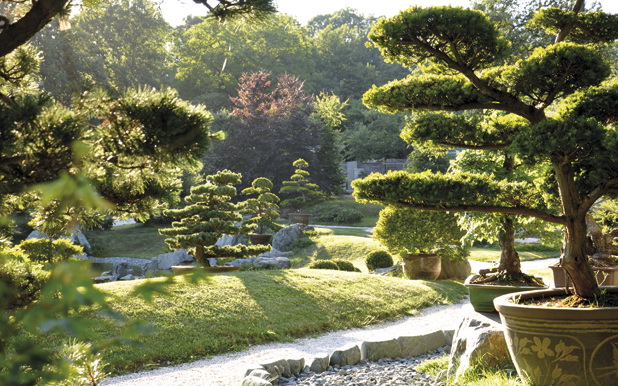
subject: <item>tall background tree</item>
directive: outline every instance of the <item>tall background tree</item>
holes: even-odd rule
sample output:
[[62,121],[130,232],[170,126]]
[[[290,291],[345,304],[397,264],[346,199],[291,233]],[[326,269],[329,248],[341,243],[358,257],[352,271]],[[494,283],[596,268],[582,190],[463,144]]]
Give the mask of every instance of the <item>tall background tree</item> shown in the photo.
[[[339,169],[339,155],[322,151],[330,147],[331,129],[316,117],[314,103],[311,97],[305,93],[302,82],[290,75],[279,76],[274,83],[269,73],[261,72],[246,74],[241,78],[237,98],[233,98],[234,108],[230,115],[221,118],[214,126],[227,132],[226,140],[217,143],[204,159],[207,169],[217,170],[228,169],[241,172],[245,179],[245,183],[259,177],[266,177],[273,182],[275,191],[279,189],[283,180],[293,172],[292,162],[299,158],[305,158],[312,166],[310,171],[315,177],[315,181],[323,190],[331,192],[337,191],[343,182],[341,173],[320,173],[321,168]],[[331,155],[330,159],[324,155]]]

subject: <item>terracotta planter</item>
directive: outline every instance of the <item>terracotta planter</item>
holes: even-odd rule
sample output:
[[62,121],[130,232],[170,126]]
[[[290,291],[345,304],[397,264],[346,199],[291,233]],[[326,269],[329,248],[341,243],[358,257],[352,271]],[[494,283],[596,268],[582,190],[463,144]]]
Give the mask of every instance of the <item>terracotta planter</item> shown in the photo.
[[174,273],[182,273],[191,272],[196,269],[200,268],[207,272],[213,273],[230,272],[239,271],[242,267],[228,266],[215,266],[209,267],[187,266],[172,266],[171,268]]
[[441,259],[439,255],[433,254],[410,254],[402,256],[403,264],[403,271],[406,277],[410,279],[427,280],[435,280],[439,277],[441,270]]
[[464,283],[465,287],[468,289],[470,297],[470,302],[476,312],[497,312],[493,302],[496,297],[516,292],[539,290],[543,287],[523,286],[489,285],[490,284],[471,284],[472,281],[480,276],[477,274],[473,274],[468,276]]
[[248,234],[249,239],[253,245],[268,245],[273,235],[271,234]]
[[293,213],[287,214],[290,221],[290,224],[294,224],[299,223],[305,225],[309,225],[309,223],[311,215],[309,214]]
[[[611,267],[592,267],[593,272],[596,276],[599,285],[610,286],[614,286],[618,285],[618,266]],[[549,266],[553,273],[554,285],[556,287],[564,287],[568,285],[572,287],[571,281],[567,277],[565,270],[559,266]]]
[[[512,303],[512,299],[526,299],[566,294],[564,288],[515,293],[501,296],[494,300],[494,305],[500,314],[509,351],[520,376],[536,386],[563,385],[586,386],[594,385],[603,386],[618,386],[618,307],[596,308],[565,308],[530,306]],[[618,286],[601,288],[612,293],[618,293]]]

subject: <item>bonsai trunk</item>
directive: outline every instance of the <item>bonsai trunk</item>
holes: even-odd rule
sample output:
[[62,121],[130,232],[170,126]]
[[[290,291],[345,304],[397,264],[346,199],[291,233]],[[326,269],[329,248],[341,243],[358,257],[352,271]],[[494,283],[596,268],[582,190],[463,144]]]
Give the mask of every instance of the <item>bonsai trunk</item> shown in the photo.
[[204,250],[204,246],[202,245],[198,245],[196,246],[195,255],[195,260],[200,264],[205,267],[210,267],[210,263],[208,259],[205,256]]
[[554,163],[563,214],[566,220],[564,225],[565,229],[565,239],[564,252],[560,263],[572,281],[575,293],[582,297],[590,298],[601,295],[598,284],[589,264],[586,251],[587,237],[587,230],[585,217],[589,209],[581,206],[583,201],[578,191],[575,182],[575,173],[570,163]]
[[595,277],[588,262],[586,250],[586,240],[587,236],[585,218],[568,219],[565,228],[565,244],[564,253],[562,257],[561,266],[565,269],[573,284],[576,295],[589,298],[600,295],[600,291]]
[[498,271],[512,277],[517,277],[522,276],[520,259],[515,247],[515,239],[514,235],[515,231],[512,217],[506,216],[502,220],[502,230],[500,231],[498,239],[501,252]]

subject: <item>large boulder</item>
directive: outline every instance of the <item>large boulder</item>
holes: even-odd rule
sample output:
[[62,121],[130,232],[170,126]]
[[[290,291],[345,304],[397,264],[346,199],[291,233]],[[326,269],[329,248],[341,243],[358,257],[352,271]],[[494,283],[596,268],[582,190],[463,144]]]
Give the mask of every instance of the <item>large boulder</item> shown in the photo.
[[176,251],[160,255],[152,259],[153,267],[156,262],[156,267],[159,269],[171,269],[172,266],[179,265],[183,263],[190,263],[195,261],[193,257],[187,253],[187,249],[181,249]]
[[273,237],[271,242],[273,249],[281,251],[285,251],[290,244],[299,239],[307,237],[304,232],[302,224],[294,224],[278,231]]
[[471,266],[468,260],[462,261],[453,261],[446,259],[442,259],[441,264],[441,271],[438,280],[442,280],[455,279],[465,280],[469,276],[471,272]]
[[510,359],[501,323],[498,314],[484,313],[475,312],[471,305],[467,305],[462,308],[464,317],[455,333],[452,346],[448,373],[457,377],[461,375],[469,368],[481,363],[485,366],[491,367],[510,360]]

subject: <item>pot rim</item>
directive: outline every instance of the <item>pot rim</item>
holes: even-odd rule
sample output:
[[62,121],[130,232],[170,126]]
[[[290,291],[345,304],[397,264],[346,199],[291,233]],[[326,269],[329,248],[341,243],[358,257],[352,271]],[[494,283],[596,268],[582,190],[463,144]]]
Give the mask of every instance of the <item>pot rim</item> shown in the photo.
[[539,290],[546,289],[550,288],[549,287],[549,286],[540,287],[534,286],[524,286],[502,285],[493,285],[481,284],[471,283],[469,282],[473,280],[480,275],[476,273],[474,273],[469,275],[466,279],[464,283],[464,286],[469,287],[474,287],[472,288],[481,287],[485,288],[489,287],[493,287],[497,289],[500,288],[500,289],[505,288],[520,288],[524,289],[535,288]]
[[[534,306],[514,303],[510,300],[517,297],[521,299],[529,299],[537,297],[540,295],[553,296],[571,294],[564,288],[552,288],[530,291],[512,293],[500,296],[494,299],[494,305],[497,311],[502,315],[517,317],[518,316],[532,317],[544,315],[550,310],[552,314],[552,318],[559,320],[568,320],[584,318],[588,319],[609,320],[616,320],[618,313],[618,307],[584,308],[562,307]],[[612,293],[618,293],[618,286],[602,286],[599,288],[610,291]]]

